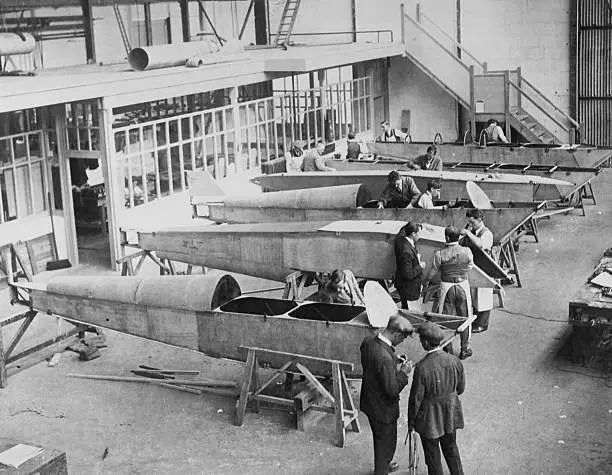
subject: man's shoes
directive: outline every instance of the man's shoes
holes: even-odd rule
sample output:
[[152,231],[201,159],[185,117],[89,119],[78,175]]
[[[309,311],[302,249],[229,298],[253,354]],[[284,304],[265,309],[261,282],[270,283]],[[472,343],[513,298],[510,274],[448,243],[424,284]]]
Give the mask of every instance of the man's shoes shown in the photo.
[[481,333],[486,331],[488,329],[478,326],[472,328],[472,333]]
[[388,473],[397,472],[395,471],[399,470],[399,463],[394,461],[390,463],[389,464],[387,472]]
[[462,360],[464,360],[468,358],[473,355],[473,350],[468,348],[467,350],[462,350],[460,353],[459,358]]

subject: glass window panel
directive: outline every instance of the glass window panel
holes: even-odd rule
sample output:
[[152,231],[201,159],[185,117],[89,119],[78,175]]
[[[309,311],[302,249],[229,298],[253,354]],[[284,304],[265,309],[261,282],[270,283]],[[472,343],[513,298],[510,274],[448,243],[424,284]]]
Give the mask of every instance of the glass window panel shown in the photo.
[[151,201],[157,198],[156,181],[155,157],[154,153],[150,152],[144,154],[145,163],[146,183],[147,199]]
[[173,189],[175,192],[182,189],[181,184],[181,177],[180,160],[179,147],[176,146],[171,148],[171,165]]
[[93,126],[99,126],[99,118],[98,113],[99,115],[98,107],[96,102],[92,102],[91,105],[91,122]]
[[115,151],[116,153],[125,152],[126,148],[126,133],[124,132],[119,132],[115,133]]
[[223,112],[221,111],[215,111],[215,119],[216,123],[217,131],[221,131],[225,130],[225,125],[223,121]]
[[16,162],[23,161],[27,161],[27,156],[26,141],[25,136],[19,136],[12,139],[13,143],[14,158]]
[[137,128],[129,130],[129,145],[127,153],[132,154],[137,153],[140,149],[140,130]]
[[178,128],[178,122],[177,120],[173,120],[169,122],[169,127],[170,143],[174,143],[178,142],[179,138],[178,133],[179,133]]
[[42,133],[37,133],[35,134],[31,134],[27,136],[28,143],[29,147],[30,157],[33,158],[43,158],[42,149]]
[[228,157],[228,163],[231,164],[235,164],[236,160],[235,153],[235,136],[233,132],[226,134],[227,147]]
[[190,127],[191,118],[189,117],[181,119],[181,134],[182,140],[188,140],[191,138]]
[[202,126],[202,116],[199,115],[194,117],[194,136],[197,137],[201,137],[203,133]]
[[158,153],[158,163],[160,179],[160,188],[162,196],[165,196],[169,194],[169,180],[168,157],[168,150],[160,150]]
[[143,177],[143,173],[141,159],[141,154],[135,154],[128,158],[130,166],[132,184],[133,198],[135,207],[136,206],[144,202]]
[[34,213],[42,212],[47,208],[46,203],[44,189],[43,161],[32,164],[31,168],[32,172],[33,192],[34,197],[33,210]]
[[212,137],[208,137],[205,139],[206,161],[206,166],[209,172],[213,173],[214,169],[214,148],[213,141]]
[[189,144],[184,144],[182,145],[183,153],[184,169],[187,170],[192,170],[192,162],[191,145]]
[[142,136],[143,144],[143,150],[153,150],[154,148],[153,126],[149,125],[150,126],[144,126],[143,129],[143,138]]
[[201,170],[204,166],[204,160],[206,153],[205,149],[204,148],[204,141],[201,139],[197,139],[194,144],[194,148],[196,156],[196,168]]
[[91,129],[91,150],[98,151],[100,150],[100,139],[99,130],[97,129]]
[[6,165],[10,165],[12,163],[12,159],[11,148],[9,139],[0,140],[0,166]]
[[92,150],[89,138],[89,132],[87,128],[80,128],[78,129],[79,141],[79,150]]
[[233,129],[235,125],[234,126],[233,113],[233,109],[229,109],[225,111],[225,121],[226,129]]
[[4,221],[10,221],[17,218],[17,213],[16,196],[14,175],[11,168],[0,173],[0,191],[2,194],[3,209],[2,210]]
[[29,172],[27,166],[23,166],[15,168],[15,186],[17,202],[17,207],[20,217],[26,216],[32,214],[32,205],[29,191],[30,187],[29,180]]
[[161,123],[154,126],[156,127],[157,141],[157,145],[160,146],[166,145],[168,143],[167,141],[165,123]]

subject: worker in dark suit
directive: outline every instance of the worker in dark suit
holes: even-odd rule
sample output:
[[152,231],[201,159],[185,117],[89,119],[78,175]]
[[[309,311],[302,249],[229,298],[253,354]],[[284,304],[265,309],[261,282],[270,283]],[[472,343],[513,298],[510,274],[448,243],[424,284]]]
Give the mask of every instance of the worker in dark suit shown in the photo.
[[395,169],[388,174],[387,183],[379,198],[378,203],[378,208],[398,208],[413,207],[421,194],[413,179],[409,176],[401,176]]
[[425,170],[442,171],[443,167],[442,161],[437,157],[437,148],[435,145],[431,145],[426,149],[426,153],[417,157],[417,158],[413,160],[409,160],[406,164],[408,168],[416,170]]
[[363,370],[360,404],[360,408],[367,416],[372,430],[374,445],[375,475],[383,475],[397,470],[400,465],[392,461],[396,448],[397,436],[397,420],[399,416],[399,395],[408,382],[408,377],[412,368],[412,363],[396,356],[394,347],[404,341],[406,337],[413,333],[413,327],[407,319],[399,315],[394,315],[390,319],[386,328],[376,335],[366,337],[361,345],[361,359]]
[[421,294],[421,283],[423,271],[426,267],[425,263],[421,261],[421,257],[416,247],[418,239],[418,234],[422,227],[419,223],[408,222],[400,231],[395,238],[394,248],[396,261],[396,270],[394,284],[399,294],[401,303],[403,309],[409,309],[409,301],[418,301]]
[[427,355],[416,364],[410,394],[408,408],[408,429],[416,431],[420,435],[429,475],[442,475],[443,471],[440,453],[440,446],[451,475],[463,475],[462,465],[456,442],[456,430],[464,427],[462,408],[459,397],[464,391],[465,386],[463,365],[458,358],[440,350],[439,345],[443,339],[442,330],[435,324],[428,322],[419,328],[420,341]]

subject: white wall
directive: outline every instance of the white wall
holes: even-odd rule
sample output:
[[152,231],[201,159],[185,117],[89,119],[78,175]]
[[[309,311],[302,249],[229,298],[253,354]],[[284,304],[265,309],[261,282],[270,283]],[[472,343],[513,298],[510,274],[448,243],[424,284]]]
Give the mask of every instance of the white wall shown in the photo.
[[456,127],[456,101],[406,58],[393,57],[389,71],[389,121],[399,128],[403,109],[411,110],[411,134],[413,141],[433,141],[437,132],[441,133],[444,141],[455,141],[458,135]]

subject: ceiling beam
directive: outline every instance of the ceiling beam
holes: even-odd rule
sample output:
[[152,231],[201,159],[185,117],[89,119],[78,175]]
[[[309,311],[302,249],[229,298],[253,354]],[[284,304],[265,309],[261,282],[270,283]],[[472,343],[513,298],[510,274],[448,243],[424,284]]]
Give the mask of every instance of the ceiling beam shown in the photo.
[[[31,9],[47,7],[80,7],[81,3],[80,0],[2,0],[0,8],[0,13],[4,10],[27,9]],[[92,7],[111,6],[115,3],[119,5],[141,5],[146,1],[150,3],[175,3],[176,0],[91,0]],[[250,1],[248,0],[201,0],[205,2],[212,1],[222,2],[241,1]]]

